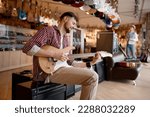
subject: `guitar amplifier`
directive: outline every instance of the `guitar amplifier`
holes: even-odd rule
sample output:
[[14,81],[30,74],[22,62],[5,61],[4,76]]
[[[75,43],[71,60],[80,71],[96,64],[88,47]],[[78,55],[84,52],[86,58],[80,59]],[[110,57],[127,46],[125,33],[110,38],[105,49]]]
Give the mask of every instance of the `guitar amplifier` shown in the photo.
[[39,99],[44,100],[42,99],[51,100],[63,100],[68,98],[74,95],[75,93],[75,85],[65,85],[53,83],[46,84],[36,88],[37,87],[31,88],[32,78],[32,74],[31,70],[24,70],[24,71],[17,73],[13,73],[12,76],[12,99],[15,100],[29,99],[33,100],[35,99]]
[[18,83],[16,86],[15,99],[18,100],[64,100],[66,99],[65,90],[66,92],[66,87],[64,85],[53,83],[45,84],[41,86],[37,87],[31,88],[32,81],[26,81],[28,82]]
[[15,95],[16,97],[16,90],[17,88],[16,87],[18,83],[24,83],[22,82],[32,81],[32,71],[30,70],[24,70],[24,71],[17,73],[12,73],[12,100],[16,99]]

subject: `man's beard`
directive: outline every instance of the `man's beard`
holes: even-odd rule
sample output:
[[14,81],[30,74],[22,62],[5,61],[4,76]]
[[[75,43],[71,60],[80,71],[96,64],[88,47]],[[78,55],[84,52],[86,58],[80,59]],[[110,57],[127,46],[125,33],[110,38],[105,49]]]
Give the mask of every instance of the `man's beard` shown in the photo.
[[70,29],[68,28],[67,27],[65,23],[65,28],[64,26],[66,33],[70,33]]
[[68,29],[66,29],[66,33],[70,33],[70,30]]

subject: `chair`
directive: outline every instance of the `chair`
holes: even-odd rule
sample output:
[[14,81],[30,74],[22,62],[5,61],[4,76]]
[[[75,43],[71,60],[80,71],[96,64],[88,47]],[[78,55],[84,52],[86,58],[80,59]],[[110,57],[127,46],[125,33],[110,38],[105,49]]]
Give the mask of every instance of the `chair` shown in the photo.
[[[141,67],[141,62],[139,60],[135,61],[126,61],[125,58],[124,54],[120,53],[118,54],[112,56],[114,57],[105,57],[103,58],[105,67],[105,74],[106,80],[132,80],[134,85],[136,85],[136,82],[135,81],[139,74]],[[131,63],[135,66],[126,66],[130,63]]]

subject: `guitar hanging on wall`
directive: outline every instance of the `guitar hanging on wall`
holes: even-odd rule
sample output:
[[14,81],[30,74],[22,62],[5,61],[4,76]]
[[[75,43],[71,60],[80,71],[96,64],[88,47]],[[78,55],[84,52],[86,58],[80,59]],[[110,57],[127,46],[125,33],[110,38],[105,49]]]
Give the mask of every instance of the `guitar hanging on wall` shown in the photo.
[[23,1],[21,0],[16,1],[18,2],[17,8],[18,10],[18,16],[20,20],[26,20],[27,18],[27,13],[24,9],[23,11]]

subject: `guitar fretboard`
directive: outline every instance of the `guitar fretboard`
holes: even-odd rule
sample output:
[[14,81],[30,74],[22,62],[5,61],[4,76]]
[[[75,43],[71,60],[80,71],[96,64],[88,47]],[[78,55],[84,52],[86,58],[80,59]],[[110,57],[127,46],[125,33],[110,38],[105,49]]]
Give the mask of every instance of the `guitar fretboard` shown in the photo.
[[[73,54],[69,55],[69,57],[76,58],[84,58],[91,57],[95,56],[95,53],[84,53],[82,54]],[[108,56],[112,57],[112,54],[105,51],[99,51],[99,52],[101,56],[101,57],[105,57]]]
[[85,53],[83,54],[72,54],[68,56],[75,59],[76,58],[84,58],[91,57],[95,55],[95,53]]

